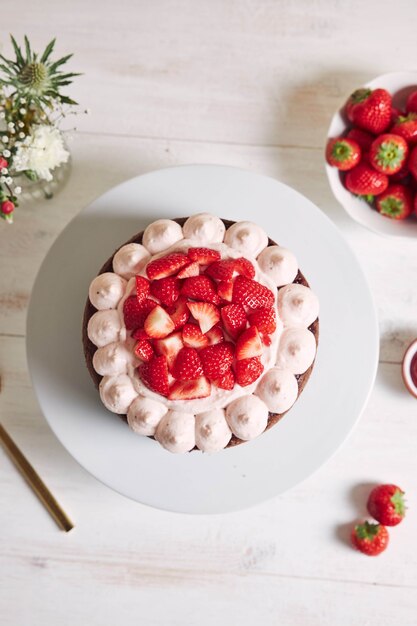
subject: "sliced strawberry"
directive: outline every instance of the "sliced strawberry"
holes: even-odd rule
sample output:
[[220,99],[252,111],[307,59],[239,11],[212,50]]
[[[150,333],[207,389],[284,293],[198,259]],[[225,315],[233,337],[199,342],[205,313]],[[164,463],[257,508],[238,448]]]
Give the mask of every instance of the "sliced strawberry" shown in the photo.
[[134,348],[134,352],[137,357],[142,360],[146,362],[151,360],[154,355],[154,351],[147,335],[144,330],[140,330],[141,336],[137,337],[138,340]]
[[261,334],[262,343],[266,346],[268,347],[272,344],[272,340],[270,336],[267,334]]
[[212,263],[221,259],[221,255],[218,251],[207,248],[198,247],[196,248],[190,248],[188,251],[188,255],[191,260],[196,262],[200,265],[209,265]]
[[224,306],[221,310],[221,315],[224,327],[227,333],[235,340],[239,335],[246,327],[247,323],[247,319],[246,314],[243,308],[240,304],[231,304]]
[[224,281],[230,281],[233,277],[235,269],[234,261],[235,260],[231,259],[213,262],[206,270],[205,274],[217,280]]
[[142,327],[149,312],[158,305],[155,301],[148,299],[138,302],[137,296],[130,296],[125,301],[123,307],[123,313],[125,325],[127,330],[133,330],[139,327]]
[[146,299],[149,295],[150,291],[150,284],[148,280],[142,276],[136,275],[135,279],[136,281],[136,291],[137,301],[141,302]]
[[239,274],[246,276],[248,278],[253,279],[255,275],[255,269],[252,263],[248,259],[241,257],[233,260],[233,262],[235,271]]
[[179,380],[195,380],[203,375],[203,370],[200,358],[195,348],[185,347],[181,349],[176,358],[172,368],[172,375]]
[[233,388],[235,384],[235,376],[231,368],[229,370],[228,369],[224,375],[217,379],[212,381],[215,386],[224,389],[229,390],[233,389]]
[[150,285],[150,289],[151,293],[155,298],[159,299],[160,303],[167,306],[171,306],[178,300],[180,293],[180,281],[176,278],[172,277],[168,277],[157,280],[153,280]]
[[218,283],[217,288],[217,292],[220,298],[221,298],[226,301],[230,302],[232,301],[233,287],[233,282],[231,281],[222,281]]
[[189,263],[189,258],[185,254],[179,253],[173,253],[152,261],[147,265],[146,270],[149,279],[159,279],[171,276],[175,274],[183,267]]
[[181,332],[176,332],[164,338],[155,340],[154,343],[154,347],[156,354],[160,355],[164,355],[166,357],[169,370],[171,370],[178,353],[184,346],[182,338]]
[[185,346],[198,349],[203,348],[209,345],[209,340],[207,336],[202,333],[200,327],[195,324],[186,323],[182,330],[182,339]]
[[262,373],[264,369],[264,367],[261,362],[260,357],[253,357],[237,361],[235,370],[236,376],[236,382],[241,386],[245,386],[249,385],[258,379]]
[[210,379],[215,380],[223,376],[230,367],[233,361],[233,344],[229,342],[223,342],[213,345],[211,345],[201,350],[199,354],[203,365],[204,374]]
[[191,277],[185,279],[181,290],[182,295],[201,301],[217,304],[221,301],[216,292],[214,283],[209,277],[202,275],[199,276]]
[[183,267],[177,275],[177,278],[181,279],[194,276],[198,276],[200,272],[200,267],[198,263],[196,262],[192,262],[187,265]]
[[187,305],[190,311],[193,316],[199,323],[200,328],[202,333],[208,332],[213,326],[219,322],[220,318],[220,314],[218,308],[213,304],[205,302],[188,302]]
[[175,328],[177,330],[183,327],[188,320],[190,316],[190,312],[187,305],[187,298],[180,296],[173,307],[169,308],[168,312],[173,322],[174,322]]
[[234,282],[232,302],[235,303],[240,304],[251,309],[266,308],[273,306],[274,302],[274,295],[271,290],[258,282],[247,278],[244,276],[237,276]]
[[169,392],[168,371],[166,356],[154,356],[149,362],[145,363],[138,367],[138,373],[145,385],[153,391],[167,397]]
[[168,336],[175,329],[175,325],[168,313],[159,305],[156,305],[152,310],[147,317],[144,324],[144,328],[149,337],[157,339]]
[[206,335],[208,340],[208,344],[210,345],[214,345],[220,343],[224,341],[224,336],[222,331],[220,327],[216,325],[207,332]]
[[275,332],[276,328],[276,316],[275,309],[272,307],[260,309],[253,313],[249,315],[248,319],[251,326],[256,326],[261,333],[271,334]]
[[251,326],[241,334],[236,343],[236,358],[238,361],[260,356],[263,354],[263,348],[260,334],[256,326]]
[[171,400],[187,400],[203,398],[210,396],[211,390],[211,383],[203,376],[195,380],[189,381],[176,381],[171,386],[168,397]]

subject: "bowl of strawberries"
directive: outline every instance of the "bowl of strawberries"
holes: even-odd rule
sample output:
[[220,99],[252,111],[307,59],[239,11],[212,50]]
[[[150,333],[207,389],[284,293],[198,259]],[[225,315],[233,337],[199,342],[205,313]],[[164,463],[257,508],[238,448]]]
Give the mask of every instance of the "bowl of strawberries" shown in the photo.
[[331,189],[336,198],[352,218],[364,226],[383,235],[409,237],[417,237],[417,72],[396,72],[379,76],[353,92],[342,107],[333,116],[328,133],[326,149],[326,171]]

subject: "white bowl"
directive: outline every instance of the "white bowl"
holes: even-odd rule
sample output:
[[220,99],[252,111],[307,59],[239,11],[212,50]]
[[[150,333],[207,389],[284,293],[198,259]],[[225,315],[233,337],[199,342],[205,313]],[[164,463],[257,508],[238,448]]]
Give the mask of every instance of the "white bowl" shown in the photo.
[[[351,217],[362,225],[382,235],[417,238],[417,219],[409,219],[402,221],[397,221],[383,216],[371,207],[364,201],[359,199],[353,195],[343,186],[339,170],[326,163],[326,171],[330,186],[335,197]],[[393,106],[404,110],[407,97],[412,91],[417,89],[417,72],[394,72],[379,76],[364,85],[372,89],[383,88],[389,91],[393,97]],[[349,124],[344,112],[345,101],[342,106],[333,117],[328,132],[327,139],[340,136],[347,130]]]

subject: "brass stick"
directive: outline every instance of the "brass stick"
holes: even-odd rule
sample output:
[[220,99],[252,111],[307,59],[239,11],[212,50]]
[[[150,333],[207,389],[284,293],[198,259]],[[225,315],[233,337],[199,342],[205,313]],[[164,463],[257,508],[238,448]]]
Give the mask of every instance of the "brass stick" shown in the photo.
[[69,532],[74,526],[71,521],[35,470],[0,423],[0,440],[9,456],[27,482],[52,516],[59,527],[66,532]]

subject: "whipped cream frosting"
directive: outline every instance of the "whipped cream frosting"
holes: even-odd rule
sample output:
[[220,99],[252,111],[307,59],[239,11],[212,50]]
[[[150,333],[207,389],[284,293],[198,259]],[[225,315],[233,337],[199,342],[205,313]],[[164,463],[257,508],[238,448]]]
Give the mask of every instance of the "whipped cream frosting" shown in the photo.
[[225,226],[221,219],[216,216],[206,213],[202,213],[191,216],[184,224],[183,229],[184,238],[192,240],[194,245],[198,242],[205,245],[222,242],[225,235]]
[[243,255],[249,255],[256,258],[264,248],[266,248],[268,244],[268,237],[265,231],[258,225],[252,222],[246,221],[238,222],[229,227],[225,234],[224,241],[227,245],[234,249],[239,251]]
[[316,343],[315,338],[312,332],[306,329],[296,328],[292,328],[284,331],[280,340],[279,348],[276,365],[280,367],[286,368],[294,374],[302,374],[310,367],[314,360],[316,353]]
[[256,389],[256,393],[266,405],[270,412],[281,414],[288,410],[294,403],[298,396],[298,385],[297,380],[292,372],[287,369],[281,369],[274,367],[263,376]]
[[[316,296],[306,287],[292,283],[299,270],[296,259],[291,252],[279,246],[267,247],[268,237],[262,228],[250,222],[237,222],[226,231],[223,222],[216,216],[202,213],[188,218],[183,227],[171,220],[163,219],[150,224],[144,232],[142,244],[126,244],[115,255],[113,261],[114,273],[108,272],[93,280],[89,292],[91,303],[99,309],[90,319],[88,325],[88,337],[99,348],[93,358],[93,366],[103,378],[100,385],[100,395],[104,405],[113,412],[127,414],[128,424],[138,434],[155,437],[162,446],[171,452],[185,452],[197,446],[203,452],[214,452],[226,446],[232,434],[243,440],[249,440],[259,435],[267,427],[268,411],[280,413],[287,411],[298,397],[298,385],[294,375],[305,372],[314,360],[316,349],[314,335],[307,329],[318,316],[318,302]],[[271,344],[265,347],[261,359],[265,371],[260,379],[243,388],[236,384],[231,391],[212,386],[212,394],[207,398],[183,401],[169,400],[146,387],[137,374],[137,360],[128,342],[132,342],[124,326],[123,305],[125,299],[135,291],[135,274],[146,276],[146,266],[148,262],[175,251],[184,251],[196,245],[206,246],[218,250],[224,258],[236,258],[243,255],[251,260],[255,269],[255,280],[268,287],[277,297],[274,305],[278,310],[277,329],[271,336]]]
[[258,257],[258,264],[262,271],[272,279],[277,287],[280,287],[292,283],[298,274],[298,263],[294,254],[289,250],[279,246],[275,245],[264,248]]
[[226,447],[231,438],[232,433],[227,423],[224,409],[214,409],[195,416],[195,438],[197,447],[204,452],[211,453],[216,452]]
[[116,252],[113,258],[113,271],[123,278],[127,280],[140,273],[140,272],[150,259],[150,253],[143,245],[136,243],[130,243],[125,245]]
[[167,413],[168,409],[163,403],[143,396],[137,396],[130,405],[127,414],[127,420],[130,427],[133,431],[140,435],[147,436],[154,436],[157,428],[163,416]]
[[87,334],[90,340],[97,347],[103,347],[110,343],[118,341],[125,341],[126,337],[126,330],[119,313],[117,310],[112,309],[110,310],[104,310],[95,312],[89,320],[87,328]]
[[228,405],[226,409],[226,418],[230,428],[234,435],[240,439],[247,441],[253,439],[263,432],[267,426],[268,416],[268,409],[265,403],[256,395],[245,395],[235,400]]
[[99,389],[101,400],[108,410],[118,414],[126,414],[132,401],[137,397],[137,393],[132,384],[131,378],[126,373],[114,376],[104,376],[100,382]]
[[278,295],[278,306],[279,314],[285,326],[297,328],[307,328],[317,319],[319,311],[319,304],[317,296],[307,287],[300,284],[290,284],[280,289]]
[[181,226],[173,220],[165,219],[160,219],[148,225],[144,232],[142,242],[143,246],[153,255],[163,251],[171,246],[183,238],[183,232]]
[[163,447],[171,452],[178,453],[184,453],[193,449],[195,445],[195,417],[193,413],[184,412],[180,411],[170,410],[161,419],[155,433],[155,438]]
[[106,272],[99,275],[91,282],[89,290],[89,298],[94,307],[99,310],[114,309],[116,308],[125,291],[126,281],[120,276],[112,272]]

